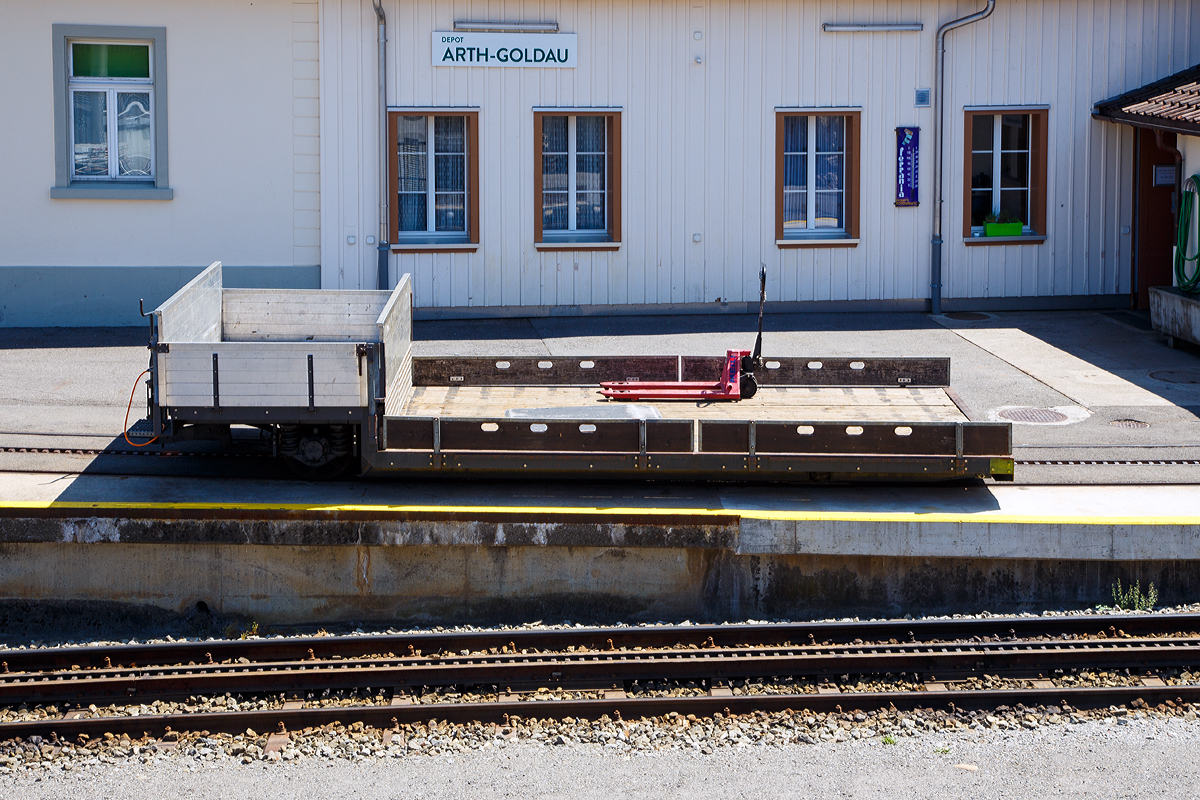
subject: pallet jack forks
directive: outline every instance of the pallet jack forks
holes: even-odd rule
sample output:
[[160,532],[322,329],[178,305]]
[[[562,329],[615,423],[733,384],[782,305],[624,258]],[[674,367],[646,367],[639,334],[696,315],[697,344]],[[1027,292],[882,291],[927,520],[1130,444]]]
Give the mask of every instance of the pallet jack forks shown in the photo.
[[[748,361],[752,352],[747,350],[731,350],[727,352],[722,378],[717,382],[691,381],[642,382],[638,381],[605,382],[601,384],[603,397],[615,400],[646,400],[651,399],[674,400],[737,400],[752,397],[757,387],[752,372],[741,372],[741,366],[744,360]],[[755,382],[753,389],[747,393],[750,383]]]
[[693,381],[674,381],[656,382],[622,381],[601,383],[601,394],[608,399],[633,401],[642,400],[672,400],[719,401],[748,399],[754,397],[758,387],[754,372],[762,367],[763,361],[761,356],[762,344],[763,315],[766,296],[766,271],[764,265],[760,271],[760,306],[758,320],[758,332],[753,352],[745,350],[728,350],[721,378],[718,382]]

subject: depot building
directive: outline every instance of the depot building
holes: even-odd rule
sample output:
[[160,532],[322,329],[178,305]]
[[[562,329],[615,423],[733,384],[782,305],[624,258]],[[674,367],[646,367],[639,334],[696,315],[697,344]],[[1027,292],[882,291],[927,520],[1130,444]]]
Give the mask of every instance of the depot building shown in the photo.
[[523,7],[434,0],[11,0],[0,7],[0,46],[10,79],[0,83],[6,168],[0,210],[0,326],[138,324],[137,298],[157,304],[213,260],[222,260],[228,285],[370,290],[412,273],[418,318],[733,312],[756,306],[760,265],[767,268],[769,297],[777,310],[968,310],[1136,307],[1150,282],[1170,282],[1169,251],[1180,176],[1200,171],[1199,124],[1185,117],[1159,132],[1099,114],[1097,105],[1200,64],[1200,16],[1190,0],[883,2],[818,3],[765,0],[577,0]]

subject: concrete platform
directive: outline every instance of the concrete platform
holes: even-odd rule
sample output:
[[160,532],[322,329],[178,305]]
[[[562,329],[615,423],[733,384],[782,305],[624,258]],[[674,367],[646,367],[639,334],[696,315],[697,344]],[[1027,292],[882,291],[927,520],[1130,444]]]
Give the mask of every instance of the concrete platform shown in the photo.
[[0,473],[0,543],[254,544],[399,546],[692,547],[725,549],[739,555],[793,554],[939,558],[1007,558],[1092,560],[1200,559],[1200,486],[1106,486],[794,487],[701,485],[666,487],[623,484],[425,483],[316,483]]
[[144,605],[184,617],[201,603],[216,613],[281,624],[343,620],[412,621],[715,619],[995,610],[1107,602],[1115,580],[1155,582],[1164,602],[1192,601],[1200,590],[1200,488],[1185,486],[781,488],[776,487],[392,483],[313,484],[133,477],[0,474],[0,597],[19,610],[29,603]]
[[[911,313],[767,315],[765,354],[820,357],[949,356],[954,390],[977,419],[993,419],[1014,406],[1060,410],[1067,419],[1055,424],[1014,424],[1017,485],[799,487],[656,484],[459,483],[347,481],[314,485],[289,480],[268,459],[150,458],[79,453],[117,440],[130,389],[146,360],[145,331],[134,329],[0,330],[0,609],[0,636],[32,618],[62,621],[139,609],[155,618],[185,620],[204,607],[218,615],[285,624],[356,620],[396,623],[454,621],[724,619],[1008,610],[1108,603],[1115,581],[1155,583],[1163,603],[1194,602],[1200,595],[1200,364],[1195,350],[1174,349],[1136,312],[995,313],[967,319]],[[418,322],[418,355],[582,355],[663,352],[704,356],[752,340],[753,316],[715,314],[709,317]]]

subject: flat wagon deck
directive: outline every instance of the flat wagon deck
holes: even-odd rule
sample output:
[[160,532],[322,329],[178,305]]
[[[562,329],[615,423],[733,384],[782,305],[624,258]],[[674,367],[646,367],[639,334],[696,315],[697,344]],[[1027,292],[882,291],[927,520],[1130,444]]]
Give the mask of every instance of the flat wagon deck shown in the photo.
[[668,356],[412,357],[411,285],[407,275],[392,292],[253,293],[249,290],[222,290],[218,262],[156,311],[157,335],[151,338],[150,429],[165,441],[199,437],[237,424],[259,426],[278,453],[314,471],[354,457],[363,474],[816,481],[877,479],[934,481],[968,477],[1013,478],[1010,424],[972,421],[949,388],[949,358],[765,358],[754,397],[735,401],[656,400],[616,401],[601,396],[600,383],[608,381],[709,381],[721,375],[723,357]]

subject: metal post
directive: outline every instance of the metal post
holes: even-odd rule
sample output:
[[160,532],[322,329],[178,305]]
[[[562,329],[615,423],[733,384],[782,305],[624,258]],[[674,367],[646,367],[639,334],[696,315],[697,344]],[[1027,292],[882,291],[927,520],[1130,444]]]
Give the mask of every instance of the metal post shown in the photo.
[[378,39],[379,49],[378,68],[380,131],[379,141],[380,149],[380,208],[379,235],[377,247],[378,255],[378,278],[377,285],[380,290],[390,290],[389,271],[389,193],[390,185],[389,178],[388,125],[386,85],[386,16],[379,0],[374,0],[373,4],[378,21]]

